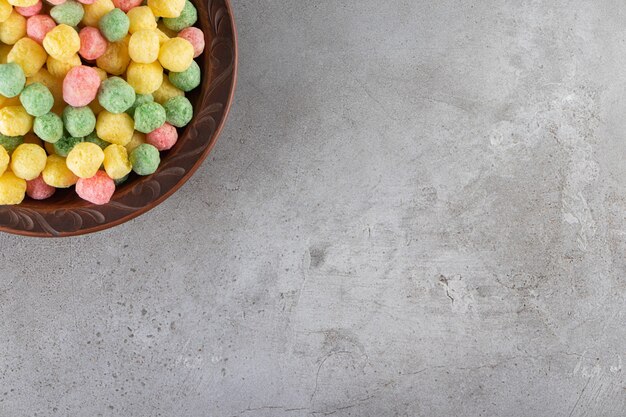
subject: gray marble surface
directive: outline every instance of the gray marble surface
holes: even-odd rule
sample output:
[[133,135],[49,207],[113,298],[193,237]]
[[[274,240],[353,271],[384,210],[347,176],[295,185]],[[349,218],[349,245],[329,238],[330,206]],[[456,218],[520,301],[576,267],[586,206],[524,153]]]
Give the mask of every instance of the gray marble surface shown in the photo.
[[213,154],[183,189],[147,215],[109,231],[90,236],[52,241],[0,235],[0,416],[243,417],[531,416],[536,417],[623,416],[626,405],[624,295],[626,288],[626,7],[619,1],[398,0],[236,1],[234,5],[239,28],[241,53],[240,81],[232,116]]

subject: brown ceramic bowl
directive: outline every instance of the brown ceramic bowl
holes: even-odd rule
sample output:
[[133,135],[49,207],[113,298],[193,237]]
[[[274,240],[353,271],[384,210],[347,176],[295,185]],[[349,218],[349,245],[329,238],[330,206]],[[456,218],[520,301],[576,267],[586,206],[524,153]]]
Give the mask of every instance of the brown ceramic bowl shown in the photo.
[[127,182],[118,188],[111,202],[102,206],[93,205],[79,198],[73,188],[68,190],[58,190],[53,198],[43,201],[35,201],[27,198],[20,206],[0,206],[0,231],[35,237],[63,237],[91,233],[113,227],[141,215],[161,203],[183,185],[199,167],[214,146],[223,127],[233,99],[237,74],[237,34],[231,6],[229,0],[192,0],[198,11],[199,20],[197,24],[206,34],[206,50],[197,60],[203,72],[202,86],[187,95],[194,106],[194,118],[188,126],[180,131],[179,141],[172,150],[162,153],[162,162],[157,172],[151,176],[141,177],[132,175]]

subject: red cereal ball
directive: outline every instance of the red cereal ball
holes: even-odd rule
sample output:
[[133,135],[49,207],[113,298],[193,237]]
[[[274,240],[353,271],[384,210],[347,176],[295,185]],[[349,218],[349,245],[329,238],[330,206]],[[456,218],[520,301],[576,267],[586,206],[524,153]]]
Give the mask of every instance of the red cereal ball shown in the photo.
[[151,132],[146,135],[146,142],[156,147],[159,151],[163,151],[171,149],[176,143],[178,139],[178,133],[175,127],[170,124],[166,122],[162,126]]
[[95,176],[87,179],[80,178],[76,185],[76,192],[81,198],[93,204],[100,205],[107,204],[112,197],[115,191],[115,182],[103,171],[98,171]]
[[194,49],[194,58],[200,56],[204,50],[205,46],[205,40],[204,33],[199,28],[193,27],[188,27],[179,32],[178,37],[185,39],[191,43]]
[[81,65],[71,68],[67,74],[63,82],[63,98],[66,103],[74,107],[81,107],[86,106],[93,101],[96,97],[101,83],[101,79],[98,72],[94,68]]
[[50,198],[55,193],[56,189],[53,187],[45,183],[41,175],[33,180],[27,182],[27,188],[26,192],[29,197],[35,200],[44,200]]
[[84,59],[91,60],[95,60],[101,57],[105,52],[108,46],[108,42],[97,28],[93,27],[84,27],[79,33],[81,46],[80,47],[79,53]]
[[139,6],[142,4],[142,0],[113,0],[113,4],[114,4],[116,8],[120,8],[122,11],[127,12],[131,9]]
[[42,44],[45,37],[47,33],[53,29],[57,25],[54,21],[50,16],[46,15],[35,15],[28,18],[26,26],[27,36],[34,40],[40,44]]
[[38,0],[34,5],[25,7],[15,7],[15,10],[21,15],[27,17],[33,16],[39,13],[42,9],[43,5],[41,0]]

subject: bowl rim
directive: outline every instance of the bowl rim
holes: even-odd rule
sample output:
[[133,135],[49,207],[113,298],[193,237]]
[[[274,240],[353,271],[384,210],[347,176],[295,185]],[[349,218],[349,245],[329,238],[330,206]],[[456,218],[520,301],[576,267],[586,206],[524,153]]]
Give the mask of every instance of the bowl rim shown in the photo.
[[230,0],[222,0],[228,12],[230,23],[232,30],[232,38],[233,42],[232,49],[232,79],[230,84],[228,96],[226,101],[221,119],[217,125],[208,145],[198,156],[197,160],[194,163],[176,183],[159,197],[150,202],[150,203],[114,220],[107,222],[88,228],[82,228],[72,231],[59,231],[55,234],[36,231],[32,231],[4,226],[0,226],[0,232],[27,237],[42,238],[58,238],[80,236],[100,232],[120,225],[136,218],[148,212],[158,206],[180,189],[196,173],[216,144],[225,126],[233,104],[238,80],[239,56],[238,33],[237,27],[232,5]]

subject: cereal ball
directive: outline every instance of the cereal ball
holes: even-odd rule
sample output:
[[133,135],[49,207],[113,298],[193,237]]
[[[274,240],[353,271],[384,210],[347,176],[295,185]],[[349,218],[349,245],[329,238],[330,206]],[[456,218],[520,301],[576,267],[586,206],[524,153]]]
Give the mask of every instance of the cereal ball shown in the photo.
[[162,124],[162,126],[146,135],[146,142],[156,147],[160,151],[165,151],[170,149],[177,143],[178,137],[178,133],[175,127],[168,123]]
[[131,85],[130,85],[120,77],[112,77],[102,82],[98,95],[98,100],[102,107],[111,113],[117,114],[122,113],[129,109],[135,101],[136,96],[135,91]]
[[141,30],[131,35],[128,47],[129,55],[134,62],[147,64],[155,61],[158,59],[160,48],[159,38],[155,30]]
[[7,151],[10,156],[18,146],[24,143],[24,139],[23,136],[11,137],[0,134],[0,145]]
[[130,155],[130,161],[134,172],[143,176],[153,174],[157,170],[160,163],[160,155],[158,149],[152,145],[148,144],[142,144],[132,151]]
[[52,5],[58,5],[63,3],[67,0],[46,0],[47,2],[48,3]]
[[68,134],[64,134],[64,136],[60,140],[53,144],[54,153],[62,157],[67,157],[70,151],[78,144],[83,142],[83,138],[77,137],[73,137]]
[[127,110],[127,114],[128,114],[132,117],[134,117],[134,113],[136,108],[145,103],[154,102],[154,98],[149,94],[137,94],[136,97],[134,104]]
[[67,167],[79,178],[90,178],[97,173],[105,158],[103,150],[95,144],[87,142],[83,142],[76,145],[69,153],[66,160]]
[[184,96],[184,92],[171,84],[168,77],[164,77],[161,86],[153,93],[154,101],[158,102],[158,103],[163,105],[166,101],[173,97]]
[[26,193],[27,185],[26,181],[17,177],[12,171],[6,171],[0,178],[0,205],[15,205],[19,204],[24,200]]
[[0,64],[0,94],[8,98],[16,97],[20,94],[26,82],[26,78],[23,69],[18,64],[12,63]]
[[20,96],[20,101],[26,112],[33,116],[42,116],[50,112],[54,104],[54,98],[51,92],[44,84],[38,82],[29,85],[24,88]]
[[151,94],[158,90],[163,83],[164,78],[163,69],[158,61],[156,61],[149,64],[144,64],[133,62],[131,62],[127,69],[127,82],[130,84],[137,94]]
[[130,25],[129,17],[119,8],[115,8],[102,17],[99,22],[99,28],[104,37],[111,42],[121,41],[128,33]]
[[80,37],[74,28],[65,24],[60,24],[47,33],[43,41],[43,45],[48,54],[59,61],[65,62],[72,59],[76,55],[80,48]]
[[104,149],[104,168],[109,177],[115,180],[126,177],[131,171],[132,167],[128,157],[128,153],[126,148],[120,145],[113,144]]
[[45,142],[54,144],[60,140],[63,136],[63,123],[61,118],[54,113],[51,112],[35,118],[33,127],[35,134]]
[[8,18],[4,22],[0,23],[0,41],[6,44],[11,45],[15,44],[18,40],[26,36],[26,18],[21,15],[15,11],[12,11]]
[[57,107],[60,111],[65,105],[62,96],[62,79],[52,76],[44,67],[41,70],[31,77],[27,78],[26,82],[28,86],[29,85],[35,83],[40,83],[44,85],[48,88],[52,95],[54,99],[54,105],[53,110]]
[[194,59],[201,55],[205,48],[205,40],[204,33],[199,28],[193,27],[189,27],[182,30],[177,36],[185,39],[191,43],[194,49]]
[[15,43],[7,57],[7,62],[12,63],[16,63],[21,66],[26,77],[30,77],[39,71],[46,62],[47,54],[43,47],[35,41],[27,37],[24,37]]
[[79,33],[79,35],[81,42],[79,53],[82,57],[88,60],[95,60],[102,56],[106,51],[108,45],[107,41],[98,29],[93,27],[84,27]]
[[0,133],[7,136],[24,136],[32,129],[33,123],[33,119],[22,106],[8,106],[0,109]]
[[[95,0],[77,0],[81,3],[85,5],[88,5],[93,4],[97,1]],[[66,1],[64,0],[56,0],[59,1]]]
[[0,0],[0,23],[6,21],[9,17],[13,9],[12,5],[6,0]]
[[25,17],[30,17],[35,15],[38,14],[41,10],[43,6],[41,0],[38,0],[35,4],[35,5],[24,7],[16,7],[15,10],[20,14]]
[[185,5],[185,0],[148,0],[147,4],[152,10],[156,17],[168,17],[172,18],[180,16],[181,13]]
[[96,123],[96,118],[92,110],[88,107],[77,107],[67,106],[63,112],[63,120],[65,128],[70,135],[76,137],[84,137],[91,133],[95,129]]
[[9,154],[6,149],[2,146],[0,144],[0,176],[4,174],[4,173],[8,168],[10,162],[10,158]]
[[93,3],[84,5],[84,12],[85,14],[82,23],[87,26],[97,27],[99,22],[102,17],[115,8],[114,3],[110,0],[98,0]]
[[167,117],[167,122],[179,128],[187,125],[191,120],[193,116],[193,108],[189,100],[183,96],[170,98],[164,105]]
[[42,44],[45,37],[47,33],[53,29],[57,25],[54,21],[50,16],[46,15],[35,15],[27,18],[26,26],[27,36],[34,40],[40,44]]
[[80,66],[82,63],[78,54],[74,54],[73,56],[66,61],[60,61],[56,59],[51,56],[48,57],[47,61],[46,66],[51,75],[57,78],[64,79],[67,74],[73,67]]
[[114,75],[122,75],[126,70],[130,62],[130,59],[128,51],[128,46],[127,41],[123,40],[118,42],[109,43],[105,52],[101,57],[97,58],[96,64],[108,73]]
[[53,196],[57,189],[45,183],[42,174],[33,180],[27,181],[27,185],[26,194],[31,198],[35,200],[44,200],[49,198]]
[[164,108],[160,104],[153,102],[145,103],[137,107],[134,113],[135,129],[136,130],[143,133],[149,133],[162,126],[166,120],[166,113]]
[[110,145],[109,143],[105,141],[98,137],[96,132],[95,131],[87,135],[84,139],[84,141],[87,142],[95,144],[104,150],[104,149]]
[[64,24],[69,26],[76,27],[80,23],[84,16],[84,12],[83,5],[73,0],[68,0],[63,3],[52,7],[50,11],[50,15],[54,20],[58,24]]
[[57,155],[48,155],[46,166],[42,173],[42,177],[45,183],[56,188],[68,188],[74,185],[78,181],[78,177],[67,167],[65,158]]
[[28,7],[33,5],[38,1],[36,0],[8,0],[9,3],[14,6],[19,7]]
[[161,45],[159,56],[159,60],[162,66],[168,70],[176,72],[181,72],[187,70],[193,61],[195,52],[191,43],[183,38],[176,37],[168,40]]
[[154,30],[157,28],[157,24],[156,19],[152,11],[149,7],[145,6],[139,6],[141,7],[136,7],[128,11],[127,15],[130,21],[129,32],[132,34],[141,30]]
[[125,145],[126,150],[127,148],[128,153],[132,152],[132,151],[142,144],[146,143],[146,135],[140,132],[135,131],[129,143]]
[[129,12],[132,9],[141,5],[142,4],[142,0],[113,0],[115,7],[120,9],[125,12]]
[[196,88],[200,85],[201,81],[201,71],[199,65],[193,60],[192,63],[186,71],[180,72],[169,72],[169,78],[173,85],[178,88],[186,92],[188,92]]
[[99,171],[92,177],[87,179],[83,178],[79,179],[76,185],[76,192],[81,198],[93,204],[98,205],[107,204],[111,199],[115,191],[115,183],[104,171]]
[[11,159],[10,168],[17,177],[27,180],[32,180],[38,177],[46,166],[47,154],[43,148],[37,145],[25,143],[17,147],[17,149],[12,153]]
[[77,107],[87,106],[92,101],[96,98],[101,84],[101,79],[98,73],[94,68],[81,65],[70,69],[65,78],[63,84],[63,97],[66,103],[72,106]]
[[186,0],[184,7],[181,13],[178,17],[171,18],[165,17],[163,18],[163,22],[166,27],[174,31],[178,32],[195,24],[198,18],[198,14],[196,9],[192,3],[188,0]]
[[117,144],[124,146],[130,142],[133,136],[134,130],[134,121],[127,113],[115,114],[111,113],[105,110],[100,113],[97,119],[96,130],[98,137],[110,143]]

